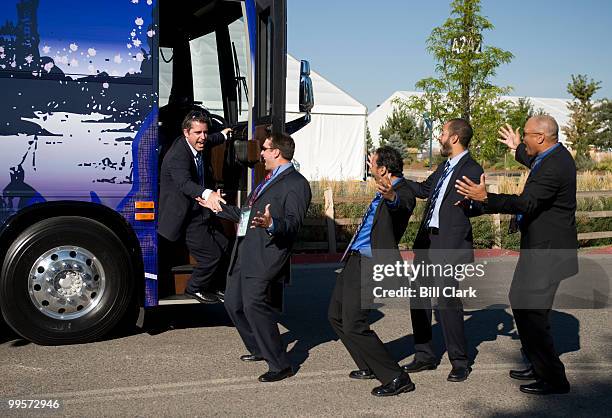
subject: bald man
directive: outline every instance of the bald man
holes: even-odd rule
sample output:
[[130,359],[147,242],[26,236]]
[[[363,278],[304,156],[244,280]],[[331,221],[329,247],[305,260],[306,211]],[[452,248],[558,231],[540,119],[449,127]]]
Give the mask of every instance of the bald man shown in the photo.
[[576,169],[573,157],[563,145],[558,142],[558,125],[554,118],[543,115],[530,118],[524,126],[522,143],[518,129],[514,130],[508,125],[499,129],[500,141],[516,152],[515,159],[531,169],[522,193],[517,195],[487,193],[483,174],[479,185],[465,178],[456,182],[458,192],[469,199],[483,202],[486,213],[506,213],[516,215],[513,219],[521,232],[520,254],[513,278],[509,296],[516,325],[524,352],[532,365],[526,370],[510,370],[510,377],[520,380],[535,380],[534,383],[521,385],[520,390],[525,393],[540,395],[568,393],[570,389],[564,367],[555,350],[550,329],[549,316],[560,281],[578,273],[577,252],[577,235],[575,218],[576,204]]

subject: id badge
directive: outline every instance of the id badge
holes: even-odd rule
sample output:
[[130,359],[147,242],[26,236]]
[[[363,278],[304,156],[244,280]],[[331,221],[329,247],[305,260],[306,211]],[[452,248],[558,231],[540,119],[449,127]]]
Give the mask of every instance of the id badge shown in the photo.
[[240,222],[238,228],[237,236],[239,237],[243,237],[246,235],[251,209],[243,209],[240,215]]

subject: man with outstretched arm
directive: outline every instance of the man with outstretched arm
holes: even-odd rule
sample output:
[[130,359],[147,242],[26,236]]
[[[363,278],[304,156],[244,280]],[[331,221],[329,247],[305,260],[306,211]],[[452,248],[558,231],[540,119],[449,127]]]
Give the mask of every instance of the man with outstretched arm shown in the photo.
[[483,203],[487,213],[506,213],[515,215],[510,226],[517,225],[521,232],[520,254],[511,285],[509,297],[523,350],[531,365],[527,370],[510,370],[510,377],[521,380],[534,380],[535,382],[519,386],[523,393],[543,395],[567,393],[570,389],[563,364],[555,350],[551,333],[549,316],[560,281],[578,273],[577,252],[577,234],[575,218],[576,204],[576,169],[574,160],[569,152],[558,140],[558,124],[552,116],[543,115],[530,118],[524,126],[522,144],[518,128],[514,130],[508,125],[500,129],[501,142],[516,151],[515,157],[517,161],[531,169],[522,193],[518,195],[487,193],[484,174],[478,182],[464,178],[456,181],[456,188],[464,197]]
[[[277,289],[288,280],[289,275],[291,250],[307,212],[311,199],[311,190],[308,182],[291,164],[295,147],[294,141],[289,135],[273,133],[267,138],[261,147],[261,155],[268,173],[264,179],[248,197],[246,205],[242,208],[221,204],[222,210],[216,215],[238,223],[237,237],[230,260],[225,298],[225,306],[249,353],[240,357],[242,361],[266,361],[270,370],[258,377],[260,382],[275,382],[291,376],[295,373],[290,363],[278,329],[276,308],[280,306]],[[209,206],[201,198],[200,205]]]
[[[483,172],[482,167],[469,154],[469,145],[473,135],[472,127],[465,119],[450,119],[443,125],[441,135],[439,139],[441,156],[448,158],[423,182],[407,181],[417,197],[427,199],[424,215],[414,242],[415,264],[422,263],[429,265],[455,265],[472,263],[474,259],[472,227],[470,217],[480,214],[479,206],[467,201],[460,205],[455,204],[462,199],[453,186],[454,180],[463,176],[477,180]],[[461,298],[454,296],[440,296],[438,300],[437,309],[447,351],[452,367],[447,380],[453,382],[461,382],[466,380],[471,372],[464,326],[463,304]],[[411,319],[415,345],[415,353],[413,361],[402,367],[409,373],[413,373],[436,369],[439,361],[432,342],[432,303],[430,297],[413,297],[411,301]],[[438,287],[445,286],[457,287],[459,282],[453,277],[425,277],[421,274],[414,283],[419,287],[428,287],[435,283]]]
[[[212,146],[223,143],[228,129],[209,137],[208,132],[210,121],[208,117],[200,111],[191,111],[182,122],[183,136],[176,138],[164,156],[160,174],[160,195],[158,233],[164,238],[172,242],[184,238],[190,253],[197,261],[184,293],[203,303],[218,303],[223,295],[224,283],[216,283],[215,279],[222,267],[223,254],[226,250],[228,241],[224,234],[222,225],[209,209],[220,210],[220,203],[224,201],[218,191],[212,190],[214,182],[211,171],[205,162],[205,153],[209,153]],[[209,208],[201,208],[196,199],[205,200]]]
[[406,229],[415,204],[415,199],[402,174],[403,164],[401,154],[396,150],[388,146],[379,148],[371,155],[369,162],[371,173],[377,183],[377,191],[343,257],[344,267],[338,275],[330,303],[328,314],[330,323],[359,369],[350,373],[349,377],[356,379],[377,379],[383,384],[371,390],[374,396],[391,396],[414,390],[416,386],[387,351],[383,343],[369,325],[368,316],[371,311],[369,304],[373,296],[368,285],[372,279],[373,264],[393,264],[402,259],[397,246]]

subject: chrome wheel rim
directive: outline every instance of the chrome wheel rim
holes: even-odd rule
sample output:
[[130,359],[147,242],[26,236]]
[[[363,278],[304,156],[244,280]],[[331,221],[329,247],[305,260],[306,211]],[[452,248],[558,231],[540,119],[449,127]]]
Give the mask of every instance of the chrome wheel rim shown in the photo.
[[38,310],[45,315],[55,319],[70,320],[84,316],[98,305],[104,293],[105,287],[105,274],[101,262],[88,250],[82,247],[74,246],[60,246],[47,251],[38,258],[30,270],[28,284],[31,301]]

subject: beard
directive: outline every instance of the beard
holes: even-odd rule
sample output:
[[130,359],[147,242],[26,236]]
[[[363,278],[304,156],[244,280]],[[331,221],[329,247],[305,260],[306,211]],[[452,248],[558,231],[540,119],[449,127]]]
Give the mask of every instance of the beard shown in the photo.
[[440,153],[442,157],[447,157],[451,155],[452,149],[450,143],[446,142],[441,144]]

